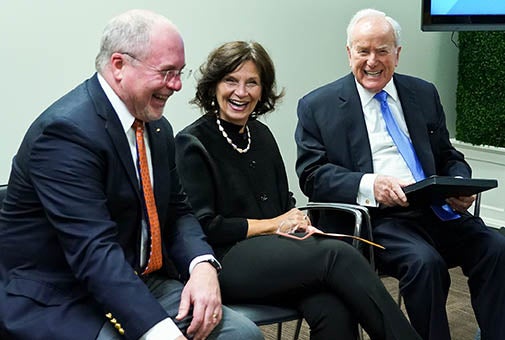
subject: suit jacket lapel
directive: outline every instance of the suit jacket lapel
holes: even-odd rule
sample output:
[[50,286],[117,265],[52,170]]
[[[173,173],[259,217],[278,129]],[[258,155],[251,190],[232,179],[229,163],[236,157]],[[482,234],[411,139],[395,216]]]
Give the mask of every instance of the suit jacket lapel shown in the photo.
[[353,74],[352,73],[344,78],[340,88],[337,89],[339,104],[339,110],[342,114],[346,125],[347,136],[353,157],[354,168],[367,173],[373,172],[372,156],[368,134],[359,95],[356,86]]
[[[168,169],[170,169],[168,157],[169,138],[167,129],[160,118],[160,120],[146,124],[146,131],[148,135],[150,145],[153,169],[154,191],[155,198],[161,226],[165,217],[169,200],[170,185]],[[105,120],[105,128],[110,137],[113,144],[130,181],[140,198],[140,191],[137,174],[133,163],[129,144],[120,121],[117,115],[102,89],[95,74],[91,79],[88,86],[90,94],[96,108],[96,113]]]
[[425,120],[422,114],[422,108],[419,100],[415,93],[405,81],[399,76],[395,74],[394,79],[395,84],[402,107],[407,127],[416,153],[426,175],[428,176],[435,173],[435,165],[431,150],[431,146]]
[[111,139],[112,143],[132,185],[139,192],[138,180],[135,168],[132,159],[129,144],[120,121],[112,106],[100,85],[96,73],[88,83],[88,88],[96,109],[97,114],[105,120],[105,128]]

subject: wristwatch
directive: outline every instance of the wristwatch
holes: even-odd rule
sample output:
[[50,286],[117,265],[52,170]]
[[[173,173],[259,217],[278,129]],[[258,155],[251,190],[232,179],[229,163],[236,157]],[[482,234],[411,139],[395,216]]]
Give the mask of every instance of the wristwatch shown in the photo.
[[209,258],[211,259],[208,259],[201,262],[207,262],[211,264],[216,270],[218,274],[219,274],[222,269],[222,267],[220,263],[215,259],[213,258]]

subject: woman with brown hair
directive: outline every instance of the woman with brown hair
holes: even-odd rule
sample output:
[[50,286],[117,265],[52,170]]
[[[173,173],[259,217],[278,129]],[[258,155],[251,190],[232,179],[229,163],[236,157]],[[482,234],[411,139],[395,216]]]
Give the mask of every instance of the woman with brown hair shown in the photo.
[[364,258],[357,250],[345,242],[336,239],[310,237],[303,240],[296,240],[276,235],[277,230],[306,232],[313,228],[304,214],[294,207],[295,202],[289,190],[284,164],[278,147],[270,130],[255,118],[273,110],[283,93],[276,93],[274,66],[265,49],[257,42],[234,41],[224,44],[213,51],[200,69],[201,77],[198,82],[196,95],[192,102],[199,106],[206,114],[176,135],[177,162],[181,180],[196,214],[223,267],[219,278],[224,303],[263,303],[296,306],[310,326],[312,339],[357,339],[357,323],[363,326],[372,339],[420,339]]

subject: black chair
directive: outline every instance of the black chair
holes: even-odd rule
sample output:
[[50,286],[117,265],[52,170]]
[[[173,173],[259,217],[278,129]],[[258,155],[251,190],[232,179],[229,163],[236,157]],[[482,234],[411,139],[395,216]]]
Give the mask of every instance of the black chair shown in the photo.
[[[371,218],[367,207],[356,204],[342,203],[328,203],[310,202],[306,205],[314,208],[319,207],[323,208],[329,205],[335,205],[340,211],[344,211],[352,214],[355,216],[354,235],[365,238],[373,242]],[[374,255],[374,250],[372,245],[370,245],[366,255],[373,270],[376,270]],[[359,246],[359,241],[354,239],[352,245],[363,253],[365,248]],[[363,328],[359,325],[358,340],[364,340],[364,333]],[[401,295],[399,293],[399,299],[401,299]]]
[[297,320],[294,336],[294,340],[298,339],[303,319],[301,315],[297,309],[272,305],[254,304],[228,304],[226,306],[244,315],[252,321],[258,326],[277,324],[277,339],[282,340],[282,323],[290,321]]
[[[284,307],[276,305],[252,304],[227,304],[226,306],[242,314],[247,317],[259,326],[277,324],[277,339],[282,340],[282,323],[290,321],[297,320],[294,336],[294,340],[298,339],[303,319],[299,311],[294,308]],[[371,234],[371,225],[368,214],[364,214],[363,207],[348,204],[336,203],[321,203],[311,202],[306,205],[298,207],[299,210],[306,211],[309,216],[319,210],[333,210],[353,215],[355,220],[354,227],[354,236],[358,236],[363,237],[362,230],[363,218],[368,219],[365,223],[367,227],[367,233]],[[357,240],[353,240],[353,245],[359,249]]]

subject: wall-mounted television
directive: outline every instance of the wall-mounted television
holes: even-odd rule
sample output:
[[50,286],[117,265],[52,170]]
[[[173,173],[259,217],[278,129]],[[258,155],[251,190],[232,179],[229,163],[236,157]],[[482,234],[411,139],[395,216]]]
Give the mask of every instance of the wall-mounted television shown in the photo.
[[422,8],[421,29],[424,31],[501,31],[505,30],[505,0],[422,0]]

